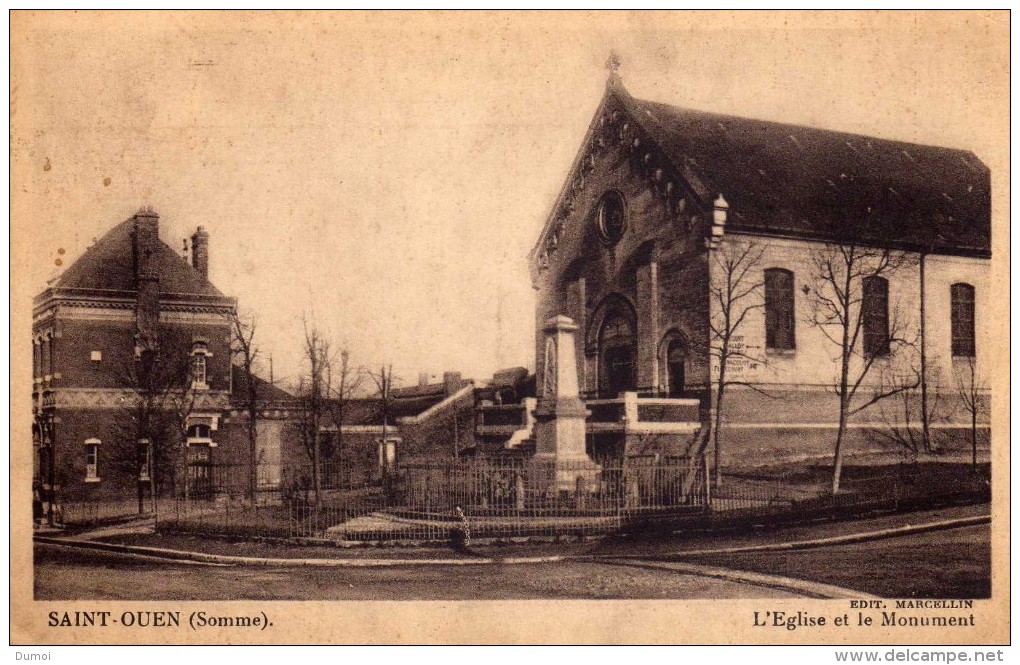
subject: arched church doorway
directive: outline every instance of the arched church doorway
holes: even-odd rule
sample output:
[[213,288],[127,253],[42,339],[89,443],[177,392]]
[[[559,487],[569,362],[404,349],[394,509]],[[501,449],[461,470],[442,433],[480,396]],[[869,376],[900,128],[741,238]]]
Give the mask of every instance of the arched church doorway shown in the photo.
[[615,315],[606,319],[602,326],[599,337],[599,349],[602,381],[599,390],[607,397],[615,397],[623,392],[636,390],[636,340],[633,325],[626,317]]
[[669,340],[666,352],[666,365],[668,376],[668,397],[680,397],[685,389],[685,367],[687,352],[687,346],[683,337],[677,336]]

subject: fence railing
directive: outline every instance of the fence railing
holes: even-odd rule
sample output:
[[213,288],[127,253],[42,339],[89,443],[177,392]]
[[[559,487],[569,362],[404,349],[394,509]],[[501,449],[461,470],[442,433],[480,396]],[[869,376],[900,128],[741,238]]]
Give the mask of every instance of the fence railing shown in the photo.
[[768,480],[729,479],[721,487],[711,487],[704,458],[650,456],[621,459],[556,461],[539,458],[475,458],[435,461],[406,461],[396,470],[359,486],[323,486],[318,494],[306,487],[260,494],[260,505],[253,506],[241,495],[176,501],[170,510],[161,508],[159,528],[240,537],[304,538],[346,543],[545,537],[586,537],[647,530],[664,532],[695,528],[736,527],[820,518],[836,518],[877,511],[896,510],[989,499],[988,474],[959,469],[883,470],[870,476],[844,478],[840,492],[833,496],[828,482],[791,484]]
[[[53,518],[56,523],[68,526],[90,526],[137,517],[149,518],[168,508],[174,501],[168,497],[160,497],[155,507],[151,499],[146,497],[140,507],[137,499],[117,500],[95,498],[66,501],[60,503]],[[38,522],[48,522],[50,516],[41,514],[36,517]]]
[[341,541],[448,539],[454,531],[489,537],[545,535],[593,535],[619,530],[623,525],[706,509],[710,501],[704,459],[680,457],[639,457],[609,460],[475,459],[406,462],[374,483],[340,487],[322,486],[318,495],[306,485],[274,493],[275,501],[252,507],[242,495],[177,500],[172,514],[163,517],[160,528],[230,535],[319,538]]

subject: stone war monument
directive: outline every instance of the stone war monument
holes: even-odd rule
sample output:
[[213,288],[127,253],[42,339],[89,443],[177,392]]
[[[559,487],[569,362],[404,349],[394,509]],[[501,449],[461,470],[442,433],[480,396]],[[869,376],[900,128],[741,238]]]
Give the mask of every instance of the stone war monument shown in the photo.
[[580,495],[591,491],[600,469],[587,455],[585,443],[586,419],[590,414],[580,396],[574,336],[579,327],[568,316],[558,315],[547,320],[543,331],[545,339],[544,369],[540,385],[540,395],[535,412],[536,460],[549,469],[545,483],[548,492],[576,492]]

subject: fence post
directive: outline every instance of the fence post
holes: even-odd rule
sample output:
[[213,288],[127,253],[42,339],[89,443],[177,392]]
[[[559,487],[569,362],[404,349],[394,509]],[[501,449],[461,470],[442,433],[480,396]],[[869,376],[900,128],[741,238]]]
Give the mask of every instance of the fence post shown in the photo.
[[627,479],[625,476],[626,496],[625,504],[628,508],[633,507],[637,507],[640,503],[640,491],[638,479],[635,475]]
[[712,502],[711,499],[711,480],[708,462],[708,457],[707,452],[703,452],[701,464],[702,470],[706,510],[711,511]]
[[521,470],[516,470],[514,483],[515,485],[515,507],[517,511],[523,511],[525,508],[525,484]]

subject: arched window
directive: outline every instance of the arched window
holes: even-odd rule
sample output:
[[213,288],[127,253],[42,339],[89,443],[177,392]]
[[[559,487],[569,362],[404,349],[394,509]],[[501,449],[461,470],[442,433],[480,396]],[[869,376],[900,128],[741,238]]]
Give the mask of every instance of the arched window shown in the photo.
[[208,387],[207,380],[207,357],[211,355],[208,350],[207,345],[203,342],[197,341],[193,343],[192,352],[191,366],[192,382],[192,386],[196,389],[205,389]]
[[189,440],[196,439],[205,440],[211,438],[211,430],[209,425],[205,424],[194,424],[188,427],[187,434]]
[[862,309],[861,313],[864,337],[864,351],[866,356],[877,357],[888,355],[890,350],[889,335],[888,292],[888,281],[882,277],[871,276],[863,279]]
[[197,385],[201,386],[206,384],[206,359],[204,355],[195,355],[193,362],[193,380]]
[[95,438],[89,438],[84,441],[85,449],[85,478],[86,482],[98,482],[100,478],[98,471],[98,464],[99,458],[98,454],[101,441]]
[[952,357],[975,357],[975,290],[972,285],[964,283],[956,283],[951,286],[951,331]]
[[766,347],[771,350],[795,350],[794,303],[794,284],[793,273],[785,269],[773,268],[764,270],[765,293]]

